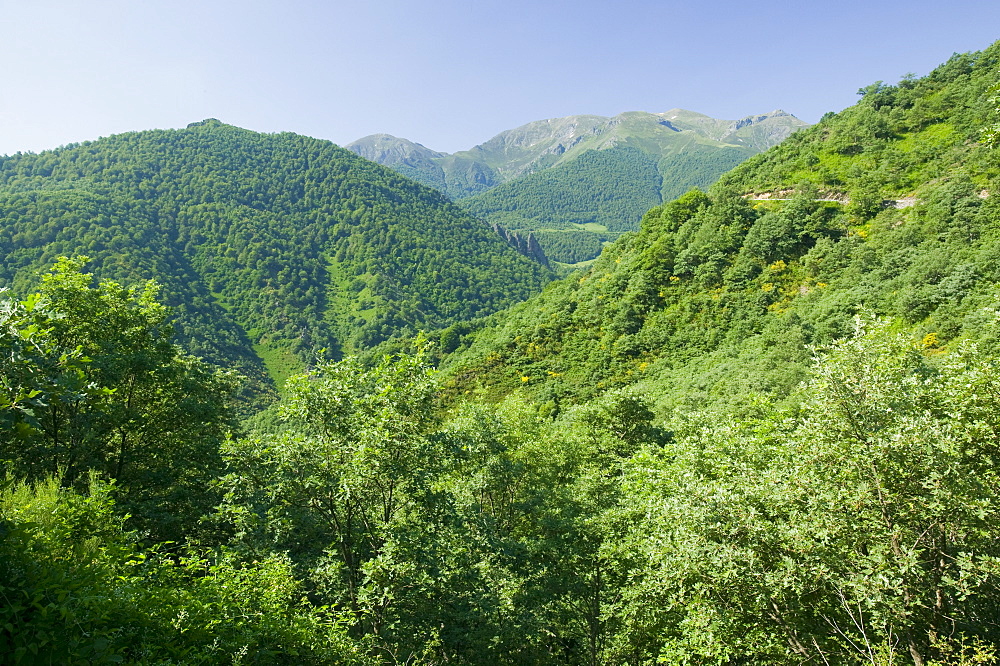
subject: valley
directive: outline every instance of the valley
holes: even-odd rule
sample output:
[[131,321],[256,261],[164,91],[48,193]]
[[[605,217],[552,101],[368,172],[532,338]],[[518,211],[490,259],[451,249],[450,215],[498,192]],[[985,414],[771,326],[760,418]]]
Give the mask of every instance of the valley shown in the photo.
[[532,235],[551,259],[568,265],[595,258],[602,247],[625,231],[636,231],[642,214],[651,207],[679,196],[692,187],[708,187],[723,173],[750,156],[775,145],[807,124],[780,110],[728,122],[678,108],[663,113],[629,112],[612,117],[574,116],[538,121],[504,132],[471,149],[450,155],[430,150],[419,144],[388,135],[372,135],[348,144],[344,147],[440,191],[477,217],[523,236]]

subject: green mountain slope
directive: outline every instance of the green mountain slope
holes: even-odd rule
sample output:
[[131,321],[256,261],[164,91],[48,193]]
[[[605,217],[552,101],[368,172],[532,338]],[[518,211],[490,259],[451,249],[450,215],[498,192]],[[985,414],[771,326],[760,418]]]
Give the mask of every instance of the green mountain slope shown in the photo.
[[522,177],[460,202],[461,206],[481,219],[499,223],[511,229],[572,229],[576,225],[595,223],[614,231],[623,231],[635,227],[644,212],[659,202],[661,183],[656,157],[638,149],[624,146],[600,151],[590,151],[569,163]]
[[621,232],[635,230],[643,214],[652,207],[693,187],[706,187],[722,174],[751,155],[750,149],[738,147],[671,154],[658,159],[654,154],[629,146],[620,146],[603,150],[590,150],[571,162],[521,177],[460,201],[459,205],[477,217],[520,233],[534,233],[549,258],[566,263],[575,263],[596,257],[603,247],[602,242],[617,238]]
[[392,337],[472,317],[506,307],[538,290],[550,277],[546,268],[516,253],[497,234],[432,191],[330,143],[292,134],[263,135],[209,120],[181,130],[130,133],[34,155],[0,158],[0,283],[24,294],[36,284],[38,271],[49,267],[58,255],[88,254],[95,274],[128,282],[152,277],[163,283],[166,302],[175,309],[181,340],[193,351],[217,362],[237,362],[246,372],[261,374],[262,358],[276,377],[298,367],[323,347],[331,353],[364,348]]
[[591,268],[548,287],[543,294],[473,328],[454,329],[447,337],[455,353],[446,360],[456,390],[504,394],[522,387],[553,405],[583,399],[617,386],[639,385],[662,406],[750,404],[758,393],[786,396],[801,379],[811,357],[807,345],[825,343],[852,330],[855,314],[867,311],[892,318],[932,350],[974,339],[986,354],[1000,353],[996,326],[1000,209],[995,193],[1000,166],[997,150],[988,142],[998,117],[995,87],[1000,75],[1000,45],[980,53],[957,56],[922,79],[906,78],[894,87],[878,84],[866,88],[859,103],[738,166],[706,195],[695,191],[647,213],[637,234],[627,234],[607,249]]

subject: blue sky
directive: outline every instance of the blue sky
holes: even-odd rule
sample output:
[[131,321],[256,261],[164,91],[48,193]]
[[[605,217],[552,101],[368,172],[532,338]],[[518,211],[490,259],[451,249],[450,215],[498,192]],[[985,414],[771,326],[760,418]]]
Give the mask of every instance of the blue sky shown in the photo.
[[858,88],[878,80],[894,82],[909,71],[921,76],[954,53],[982,49],[1000,37],[1000,4],[994,1],[820,2],[682,2],[635,0],[600,1],[442,0],[438,2],[262,0],[0,0],[0,153],[35,151],[131,130],[177,127],[209,117],[262,132],[289,131],[346,143],[371,133],[387,132],[448,152],[469,148],[503,130],[538,119],[585,113],[611,115],[627,110],[662,111],[678,106],[724,119],[782,108],[809,122],[854,103]]

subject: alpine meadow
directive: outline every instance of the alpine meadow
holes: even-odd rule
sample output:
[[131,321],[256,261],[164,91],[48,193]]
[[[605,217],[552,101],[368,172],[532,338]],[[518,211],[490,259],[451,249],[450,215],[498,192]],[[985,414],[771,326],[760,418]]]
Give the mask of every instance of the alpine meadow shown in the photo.
[[810,126],[782,111],[727,122],[687,111],[568,117],[532,123],[450,156],[389,135],[372,135],[346,147],[291,133],[261,134],[208,119],[177,130],[148,130],[0,159],[0,662],[13,664],[674,665],[777,665],[962,666],[1000,661],[1000,46],[954,56],[928,74],[862,86],[857,103]]

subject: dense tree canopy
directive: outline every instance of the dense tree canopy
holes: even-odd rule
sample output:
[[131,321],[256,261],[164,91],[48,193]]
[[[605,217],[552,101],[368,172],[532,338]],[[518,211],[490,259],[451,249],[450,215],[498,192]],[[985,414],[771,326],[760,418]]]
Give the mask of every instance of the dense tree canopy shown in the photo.
[[37,274],[61,255],[88,254],[95,273],[118,281],[157,278],[176,318],[179,339],[194,353],[217,362],[237,363],[246,374],[262,379],[261,356],[278,378],[313,358],[318,350],[362,349],[387,339],[495,311],[536,292],[550,276],[545,268],[515,252],[489,228],[467,216],[434,192],[327,142],[290,134],[262,135],[208,120],[183,130],[128,133],[40,154],[0,157],[0,281],[23,295],[33,289]]
[[692,187],[708,187],[723,173],[748,157],[753,151],[736,147],[720,149],[694,148],[687,152],[659,156],[630,146],[588,151],[567,164],[526,175],[460,201],[459,205],[478,217],[516,231],[532,231],[549,258],[563,263],[576,263],[594,258],[601,252],[602,242],[616,238],[623,232],[635,230],[643,214],[652,207],[682,194]]

